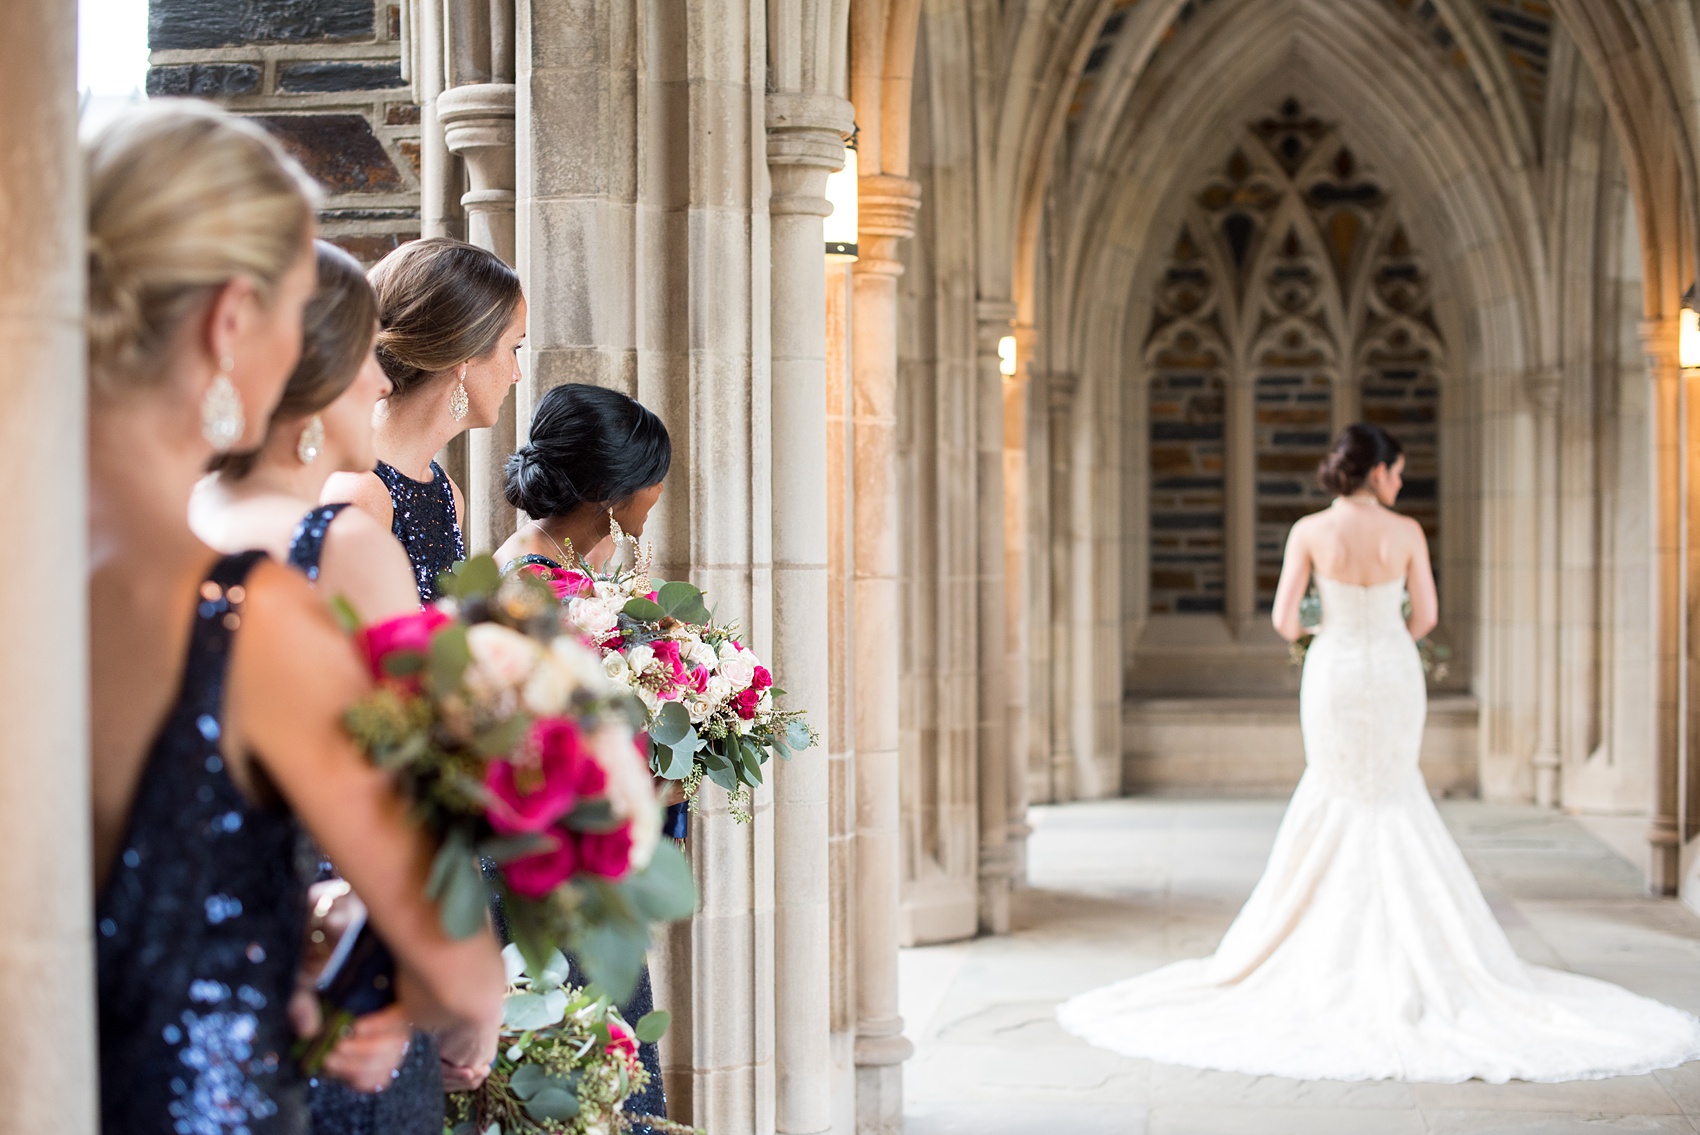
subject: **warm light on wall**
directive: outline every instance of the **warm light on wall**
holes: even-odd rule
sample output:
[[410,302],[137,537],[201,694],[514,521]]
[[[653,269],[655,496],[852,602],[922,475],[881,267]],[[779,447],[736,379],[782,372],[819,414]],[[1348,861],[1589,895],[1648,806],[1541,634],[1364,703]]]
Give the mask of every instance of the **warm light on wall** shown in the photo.
[[826,259],[830,262],[850,262],[858,259],[858,173],[856,148],[852,144],[845,147],[844,168],[829,175],[826,188],[826,197],[833,211],[824,221]]
[[1679,358],[1681,369],[1700,369],[1700,313],[1695,310],[1690,299],[1679,312]]
[[998,342],[998,354],[1000,361],[1000,373],[1005,376],[1015,376],[1017,369],[1017,355],[1016,340],[1013,335],[1005,335]]

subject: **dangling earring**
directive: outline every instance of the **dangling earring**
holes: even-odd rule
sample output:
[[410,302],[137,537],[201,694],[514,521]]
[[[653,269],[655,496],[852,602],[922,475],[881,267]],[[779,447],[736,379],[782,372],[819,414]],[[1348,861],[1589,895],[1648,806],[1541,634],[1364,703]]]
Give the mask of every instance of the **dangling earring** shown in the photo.
[[617,558],[621,553],[622,547],[628,538],[615,517],[612,507],[607,511],[610,525],[610,535],[613,545],[613,556]]
[[469,395],[464,385],[465,367],[463,363],[456,386],[451,393],[449,401],[449,412],[454,421],[464,420],[469,411]]
[[298,440],[296,452],[298,458],[303,465],[311,465],[321,453],[325,438],[325,429],[321,416],[315,413],[302,430]]
[[241,397],[231,381],[230,375],[234,367],[234,359],[225,355],[220,362],[220,370],[205,394],[201,408],[201,428],[204,439],[219,452],[226,452],[240,440],[245,428],[245,415]]

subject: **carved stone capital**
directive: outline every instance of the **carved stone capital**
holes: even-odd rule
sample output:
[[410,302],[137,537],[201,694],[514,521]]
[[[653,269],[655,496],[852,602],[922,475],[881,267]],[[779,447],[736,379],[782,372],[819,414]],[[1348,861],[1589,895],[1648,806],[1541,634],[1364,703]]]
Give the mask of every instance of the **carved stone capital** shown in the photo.
[[1655,371],[1664,372],[1674,371],[1680,368],[1680,324],[1676,318],[1642,320],[1639,329],[1644,353]]
[[859,207],[858,232],[861,257],[854,268],[858,272],[896,276],[902,273],[902,263],[897,257],[897,242],[914,236],[914,219],[920,207],[920,183],[910,178],[876,174],[861,177],[858,182]]
[[515,113],[517,88],[512,84],[473,84],[447,89],[438,97],[437,108],[448,149],[465,159],[471,190],[462,201],[469,209],[513,208],[515,146],[516,142]]

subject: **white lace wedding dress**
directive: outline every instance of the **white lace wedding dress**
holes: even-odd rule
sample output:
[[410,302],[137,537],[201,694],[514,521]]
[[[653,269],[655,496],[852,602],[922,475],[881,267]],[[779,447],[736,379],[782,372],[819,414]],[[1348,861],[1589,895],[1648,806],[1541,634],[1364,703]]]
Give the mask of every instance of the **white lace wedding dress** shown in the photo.
[[1700,1019],[1599,980],[1524,963],[1516,956],[1425,789],[1417,764],[1427,699],[1420,661],[1401,616],[1403,581],[1367,588],[1321,579],[1323,626],[1307,655],[1299,701],[1308,766],[1283,819],[1264,874],[1212,957],[1177,963],[1076,997],[1057,1010],[1062,1027],[1103,1048],[1166,1063],[1302,1079],[1430,1081],[1559,1081],[1644,1073],[1700,1057]]

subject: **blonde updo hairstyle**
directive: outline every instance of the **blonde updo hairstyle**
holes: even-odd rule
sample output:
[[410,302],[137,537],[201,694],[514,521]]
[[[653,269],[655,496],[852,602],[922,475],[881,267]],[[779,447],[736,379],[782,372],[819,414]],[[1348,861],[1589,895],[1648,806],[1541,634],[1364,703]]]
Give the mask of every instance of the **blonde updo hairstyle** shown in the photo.
[[266,302],[306,248],[319,191],[308,176],[262,128],[207,104],[186,100],[159,100],[114,120],[84,145],[88,195],[88,341],[91,382],[107,394],[153,385],[162,376],[168,343],[195,308],[232,279],[247,278]]
[[392,398],[404,398],[433,376],[492,352],[523,299],[519,277],[502,259],[483,248],[447,238],[427,238],[403,244],[378,263],[368,275],[378,297],[380,329],[377,341],[377,356],[393,386]]

